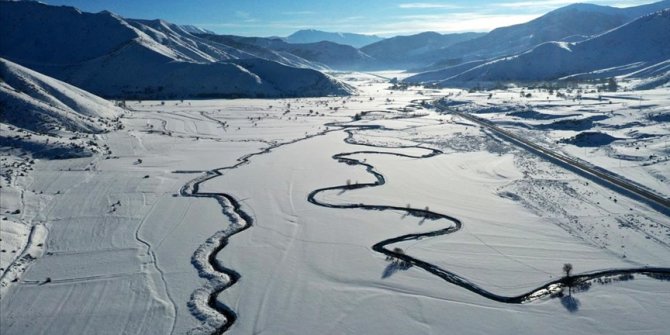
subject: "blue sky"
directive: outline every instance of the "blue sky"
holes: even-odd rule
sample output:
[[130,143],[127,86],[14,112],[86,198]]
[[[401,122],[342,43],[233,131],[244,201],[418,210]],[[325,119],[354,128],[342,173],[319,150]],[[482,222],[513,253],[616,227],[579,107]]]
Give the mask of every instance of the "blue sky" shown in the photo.
[[[371,0],[339,0],[335,1],[313,0],[194,0],[188,1],[160,0],[41,0],[46,3],[71,5],[90,12],[109,10],[125,17],[151,19],[160,18],[177,24],[191,24],[223,34],[232,34],[250,36],[285,36],[297,30],[310,28],[329,31],[365,33],[386,36],[416,33],[424,31],[453,32],[474,31],[488,31],[494,28],[529,21],[551,10],[580,0],[544,0],[538,1],[516,0],[487,1],[481,0],[431,1]],[[586,2],[623,7],[653,2],[653,0],[604,0],[582,1]]]

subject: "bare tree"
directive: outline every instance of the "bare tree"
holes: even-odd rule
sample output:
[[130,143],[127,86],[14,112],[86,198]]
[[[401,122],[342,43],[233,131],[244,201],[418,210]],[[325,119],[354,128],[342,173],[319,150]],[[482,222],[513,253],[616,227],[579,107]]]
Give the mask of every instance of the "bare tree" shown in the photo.
[[566,285],[568,286],[569,292],[569,296],[571,296],[572,281],[570,278],[570,274],[573,268],[572,264],[568,263],[565,263],[563,266],[563,271],[565,272],[566,276]]
[[570,277],[570,274],[573,268],[572,264],[568,263],[565,263],[563,266],[563,271],[565,272],[566,276],[566,277]]

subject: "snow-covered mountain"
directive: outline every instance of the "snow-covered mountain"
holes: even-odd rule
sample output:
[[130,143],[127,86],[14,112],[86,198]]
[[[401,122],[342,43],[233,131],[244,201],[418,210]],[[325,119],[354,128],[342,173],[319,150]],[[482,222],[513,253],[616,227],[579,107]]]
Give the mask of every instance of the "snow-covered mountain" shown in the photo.
[[351,93],[350,87],[318,71],[293,67],[295,63],[288,60],[283,65],[275,61],[282,57],[264,57],[196,36],[179,26],[160,20],[141,20],[125,19],[109,12],[85,13],[71,7],[57,7],[34,2],[0,2],[0,30],[4,33],[0,43],[0,56],[104,97],[153,99],[196,97],[264,97],[342,95]]
[[434,32],[424,32],[414,35],[393,37],[362,47],[361,51],[377,60],[377,66],[381,68],[409,68],[417,66],[424,66],[439,60],[440,51],[444,52],[445,49],[454,44],[475,38],[484,35],[483,33],[474,33],[442,34]]
[[[458,74],[445,70],[434,73],[425,73],[406,79],[410,82],[438,82],[444,85],[456,85],[503,81],[537,81],[574,78],[588,74],[592,77],[605,77],[630,73],[659,64],[666,64],[670,56],[670,8],[647,15],[602,34],[579,43],[555,42],[547,42],[528,51],[511,57],[505,57],[481,64]],[[656,66],[649,69],[667,69],[667,67]],[[657,76],[659,71],[646,71]]]
[[51,132],[56,129],[61,129],[73,132],[97,133],[106,129],[107,120],[115,118],[122,112],[110,102],[71,85],[44,75],[4,59],[0,58],[0,106],[2,106],[0,114],[0,122],[41,133]]
[[223,44],[215,45],[205,40],[200,39],[178,25],[170,23],[159,19],[155,20],[121,19],[140,32],[146,34],[151,40],[156,42],[172,51],[178,60],[197,62],[211,62],[222,61],[241,58],[248,58],[253,56],[245,52]]
[[292,62],[300,66],[299,60],[304,63],[303,67],[308,67],[318,69],[353,70],[366,68],[370,67],[375,60],[363,52],[351,46],[327,41],[312,43],[304,43],[292,44],[278,38],[246,37],[223,35],[201,34],[199,36],[213,41],[217,41],[229,45],[234,45],[237,49],[245,50],[251,53],[256,53],[260,50],[277,54],[283,57],[291,58]]
[[625,8],[620,8],[588,4],[574,4],[557,9],[527,23],[498,28],[483,36],[456,44],[445,50],[435,51],[440,54],[432,56],[443,60],[456,59],[461,59],[465,61],[487,59],[514,54],[525,51],[542,43],[552,41],[574,42],[583,40],[619,26],[641,16],[670,7],[670,0],[665,0],[651,4]]
[[212,42],[221,44],[232,47],[236,49],[252,55],[256,57],[277,62],[289,66],[301,68],[309,68],[317,70],[329,70],[328,66],[302,58],[288,51],[275,47],[275,45],[280,45],[289,44],[278,38],[245,37],[230,35],[219,35],[206,33],[208,34],[194,34],[198,37],[206,39]]
[[288,43],[313,43],[325,41],[334,42],[334,43],[348,45],[357,48],[383,40],[383,38],[373,35],[368,35],[351,33],[329,32],[310,29],[308,30],[299,30],[285,38]]

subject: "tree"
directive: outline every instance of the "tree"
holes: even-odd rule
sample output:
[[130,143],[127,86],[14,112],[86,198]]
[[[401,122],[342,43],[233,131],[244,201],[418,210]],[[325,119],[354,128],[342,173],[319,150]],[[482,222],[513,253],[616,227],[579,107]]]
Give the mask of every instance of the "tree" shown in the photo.
[[566,276],[566,277],[570,277],[570,272],[571,272],[573,268],[572,264],[568,263],[565,263],[563,266],[563,271],[565,272]]
[[616,92],[618,89],[618,84],[615,78],[614,77],[610,77],[612,78],[609,78],[607,86],[608,91],[612,92]]
[[566,285],[568,286],[569,292],[569,296],[571,296],[572,281],[570,278],[570,274],[573,268],[572,264],[568,263],[565,263],[563,266],[563,271],[565,272],[566,276]]

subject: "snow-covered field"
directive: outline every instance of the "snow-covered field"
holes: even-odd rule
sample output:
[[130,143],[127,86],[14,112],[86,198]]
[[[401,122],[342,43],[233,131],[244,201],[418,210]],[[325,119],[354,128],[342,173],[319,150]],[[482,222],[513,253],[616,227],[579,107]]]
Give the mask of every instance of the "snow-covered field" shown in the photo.
[[[670,266],[670,219],[645,204],[627,197],[536,156],[463,119],[421,103],[448,95],[453,107],[473,113],[552,148],[618,174],[666,197],[670,194],[668,152],[669,89],[635,92],[583,94],[580,100],[535,91],[521,99],[519,89],[480,93],[430,89],[388,90],[389,82],[376,74],[340,73],[336,76],[359,90],[359,96],[276,100],[201,100],[128,102],[121,130],[92,135],[110,148],[107,152],[63,160],[34,159],[16,150],[2,151],[2,198],[0,202],[2,287],[0,331],[4,334],[154,334],[211,333],[228,327],[231,334],[265,333],[270,334],[524,334],[665,333],[670,327],[670,282],[643,275],[605,277],[583,286],[569,298],[544,297],[520,304],[500,303],[439,277],[418,266],[408,266],[372,249],[375,244],[401,235],[431,232],[455,227],[460,222],[460,231],[390,244],[388,248],[401,248],[403,253],[465,278],[469,283],[500,296],[519,296],[561,278],[563,263],[572,263],[575,275],[596,270]],[[237,316],[231,326],[212,306]],[[209,301],[211,292],[226,289]],[[382,77],[402,76],[383,72]]]
[[[514,89],[465,94],[450,100],[468,103],[455,108],[470,112],[540,143],[545,146],[562,152],[613,172],[665,196],[670,196],[670,96],[667,88],[641,91],[599,92],[587,87],[569,91],[565,89]],[[521,97],[522,90],[529,97]]]

